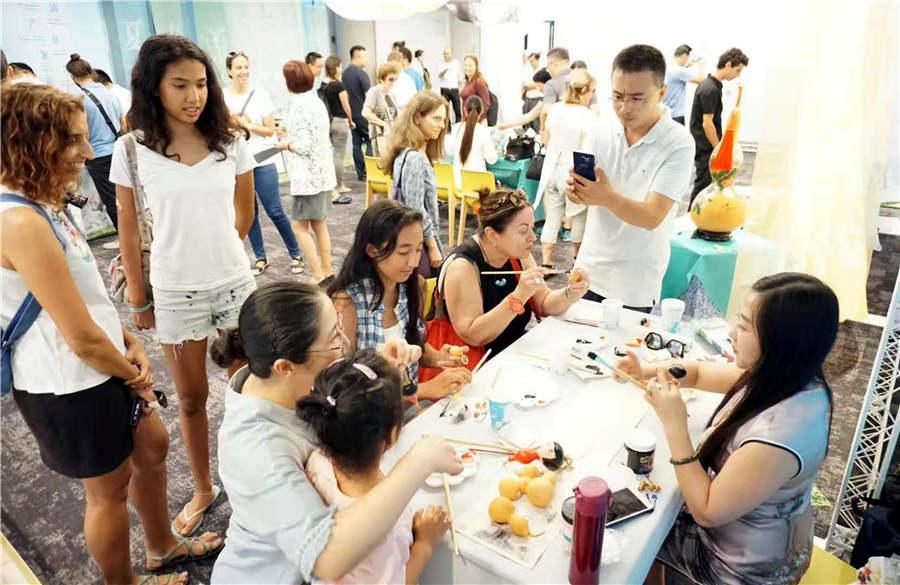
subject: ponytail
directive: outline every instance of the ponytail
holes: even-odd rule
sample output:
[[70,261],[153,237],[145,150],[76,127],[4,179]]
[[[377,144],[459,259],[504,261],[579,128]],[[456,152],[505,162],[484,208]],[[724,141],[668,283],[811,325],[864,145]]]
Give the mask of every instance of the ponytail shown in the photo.
[[243,361],[247,359],[238,328],[230,328],[221,331],[218,337],[213,342],[211,346],[210,353],[212,360],[219,366],[223,368],[227,368],[239,361]]
[[461,164],[466,164],[472,148],[475,128],[483,111],[484,107],[483,103],[480,97],[476,95],[472,95],[465,101],[465,127],[460,145],[459,154]]

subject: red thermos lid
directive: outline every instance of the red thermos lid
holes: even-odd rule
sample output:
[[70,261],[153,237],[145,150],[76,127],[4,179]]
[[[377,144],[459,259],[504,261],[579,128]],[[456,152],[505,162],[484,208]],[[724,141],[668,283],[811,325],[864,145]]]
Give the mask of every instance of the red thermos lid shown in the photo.
[[606,482],[602,479],[598,477],[584,477],[574,489],[575,497],[576,514],[588,516],[598,516],[605,512],[611,502],[611,492]]

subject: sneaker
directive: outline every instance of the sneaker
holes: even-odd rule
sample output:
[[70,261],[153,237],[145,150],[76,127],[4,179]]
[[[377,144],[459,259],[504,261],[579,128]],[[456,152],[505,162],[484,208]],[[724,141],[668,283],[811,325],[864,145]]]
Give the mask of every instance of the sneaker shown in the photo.
[[564,242],[572,242],[571,234],[571,230],[565,228],[561,230],[560,235],[560,239]]
[[120,248],[120,243],[118,239],[112,241],[104,243],[100,246],[104,249],[111,250],[116,250]]
[[303,273],[304,269],[302,263],[302,259],[299,257],[295,257],[291,259],[290,268],[291,274],[299,274]]
[[350,196],[341,194],[332,199],[332,204],[337,205],[344,205],[352,203],[352,199]]
[[269,268],[269,262],[265,259],[258,259],[255,263],[251,269],[251,273],[255,278],[261,275]]

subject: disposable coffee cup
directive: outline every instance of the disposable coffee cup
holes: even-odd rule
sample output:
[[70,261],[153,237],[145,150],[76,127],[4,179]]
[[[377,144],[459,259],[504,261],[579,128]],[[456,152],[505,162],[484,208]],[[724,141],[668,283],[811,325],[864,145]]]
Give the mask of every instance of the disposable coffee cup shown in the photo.
[[621,313],[623,306],[623,302],[618,299],[614,299],[606,298],[601,304],[604,324],[607,329],[615,329],[619,327]]
[[677,326],[683,316],[685,309],[685,304],[682,300],[674,298],[667,298],[662,301],[661,306],[661,312],[664,330],[672,333],[676,332]]

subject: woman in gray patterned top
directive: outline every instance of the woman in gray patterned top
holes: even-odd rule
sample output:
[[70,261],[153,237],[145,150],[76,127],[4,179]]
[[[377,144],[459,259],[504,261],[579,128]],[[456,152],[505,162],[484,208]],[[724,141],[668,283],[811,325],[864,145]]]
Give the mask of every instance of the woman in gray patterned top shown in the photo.
[[448,105],[444,98],[431,91],[421,91],[411,98],[394,125],[387,150],[382,157],[382,167],[393,177],[395,193],[399,187],[401,203],[423,214],[425,246],[428,262],[425,266],[420,266],[420,274],[426,278],[430,277],[430,271],[421,270],[428,267],[437,268],[443,260],[439,238],[440,230],[435,173],[432,164],[444,156],[443,147],[447,126]]
[[813,520],[810,502],[813,483],[827,451],[832,405],[831,391],[824,377],[823,364],[834,343],[838,327],[839,303],[833,291],[818,279],[804,274],[783,273],[758,280],[743,306],[733,334],[736,363],[686,362],[682,386],[726,394],[695,451],[688,433],[687,415],[677,382],[663,373],[668,370],[654,366],[642,366],[633,353],[619,365],[627,373],[655,380],[646,396],[663,424],[679,484],[686,506],[662,547],[648,582],[663,582],[665,565],[699,583],[735,585],[747,583],[792,584],[798,582],[808,568],[812,552]]
[[399,113],[399,109],[393,97],[390,93],[398,77],[403,71],[397,62],[386,62],[378,67],[377,73],[378,83],[370,88],[366,94],[362,110],[363,115],[370,125],[371,135],[374,140],[376,149],[376,156],[379,156],[385,151],[386,137],[389,133],[392,125]]

